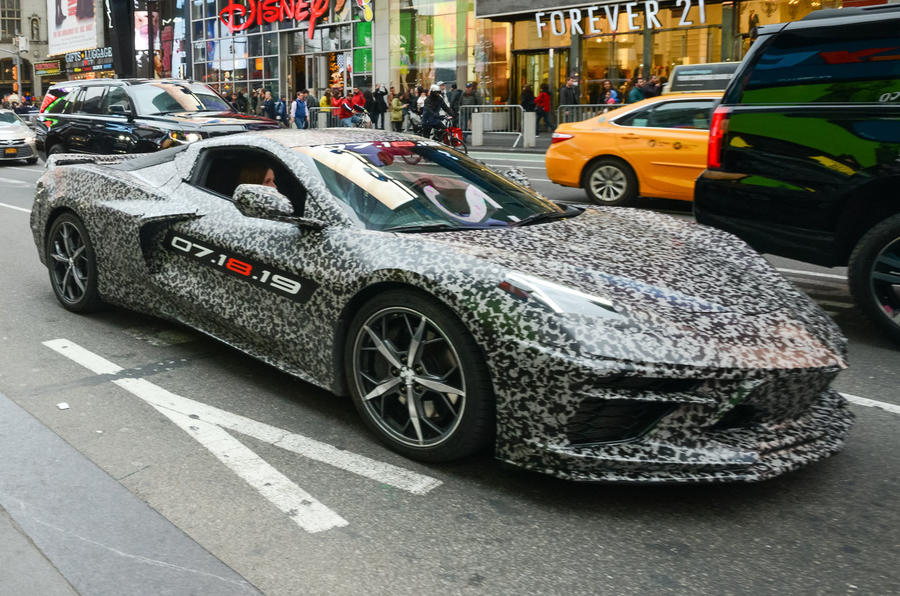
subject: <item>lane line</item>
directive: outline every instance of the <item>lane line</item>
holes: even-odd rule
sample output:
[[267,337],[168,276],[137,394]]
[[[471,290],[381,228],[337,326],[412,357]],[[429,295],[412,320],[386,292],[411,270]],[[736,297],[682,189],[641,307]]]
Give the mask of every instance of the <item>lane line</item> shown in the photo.
[[[170,410],[223,427],[334,467],[416,494],[423,495],[442,484],[440,480],[390,464],[337,448],[331,445],[178,395],[158,387],[157,391],[137,395],[153,406]],[[97,374],[119,374],[123,369],[117,365],[65,339],[45,341],[45,345]]]
[[779,272],[786,273],[799,274],[807,276],[819,277],[833,279],[837,279],[846,281],[847,279],[846,275],[842,275],[830,274],[808,271],[792,269],[782,268],[776,268]]
[[15,186],[27,187],[32,186],[33,183],[29,183],[24,181],[19,180],[10,178],[0,177],[0,183],[9,184]]
[[30,209],[23,208],[16,206],[4,203],[0,203],[0,207],[3,207],[23,212],[27,213],[31,213]]
[[0,167],[0,171],[7,170],[14,170],[26,172],[38,175],[39,178],[44,172],[46,168],[36,166],[32,168],[17,166],[6,166],[4,167]]
[[896,414],[900,414],[900,405],[891,404],[870,399],[846,393],[841,393],[842,396],[852,403],[863,406],[877,408]]
[[221,462],[288,516],[301,528],[310,534],[348,525],[348,521],[320,502],[219,426],[155,404],[152,400],[161,398],[158,394],[168,392],[144,379],[124,378],[112,382],[148,402],[207,449]]

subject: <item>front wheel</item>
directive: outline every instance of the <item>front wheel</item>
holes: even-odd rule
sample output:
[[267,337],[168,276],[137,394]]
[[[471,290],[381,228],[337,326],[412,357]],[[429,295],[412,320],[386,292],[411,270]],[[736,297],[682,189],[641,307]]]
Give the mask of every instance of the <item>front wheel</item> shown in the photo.
[[97,288],[97,265],[93,246],[83,223],[74,213],[63,213],[51,225],[47,239],[45,256],[52,288],[59,302],[67,309],[74,312],[84,313],[97,310],[103,306]]
[[583,185],[589,200],[598,204],[612,206],[619,206],[631,204],[637,196],[637,179],[631,167],[626,163],[618,159],[608,158],[595,161],[584,174]]
[[874,227],[861,238],[851,255],[848,272],[848,278],[851,291],[857,304],[866,316],[896,341],[900,343],[900,213],[883,221]]
[[445,307],[435,300],[415,291],[392,290],[379,295],[358,311],[351,324],[345,348],[346,377],[356,406],[368,427],[393,450],[413,459],[435,462],[457,459],[481,450],[492,441],[494,432],[494,400],[488,371],[479,347],[463,324]]

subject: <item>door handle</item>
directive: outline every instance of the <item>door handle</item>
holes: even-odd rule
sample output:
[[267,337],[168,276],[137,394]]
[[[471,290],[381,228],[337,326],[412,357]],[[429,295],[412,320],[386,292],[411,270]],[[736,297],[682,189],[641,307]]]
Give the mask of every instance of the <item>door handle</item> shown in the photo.
[[621,137],[622,139],[631,140],[636,140],[640,138],[640,136],[632,133],[628,133],[630,134],[622,135]]

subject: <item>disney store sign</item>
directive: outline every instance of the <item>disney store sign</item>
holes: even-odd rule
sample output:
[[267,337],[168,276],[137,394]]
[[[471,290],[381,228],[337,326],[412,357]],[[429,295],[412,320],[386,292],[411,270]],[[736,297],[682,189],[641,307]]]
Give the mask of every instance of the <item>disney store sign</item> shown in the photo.
[[[624,32],[663,27],[658,18],[660,7],[657,0],[638,1],[601,4],[585,7],[535,13],[538,37],[542,37],[548,31],[556,36],[562,36],[568,33],[575,34],[591,34]],[[678,26],[687,26],[706,23],[705,0],[676,0],[674,12],[681,11]],[[624,16],[624,28],[619,28],[620,16]],[[696,4],[697,10],[692,10]]]
[[242,31],[254,26],[260,26],[266,23],[283,22],[290,19],[297,21],[308,21],[308,37],[312,40],[317,20],[328,12],[330,0],[246,0],[246,3],[230,2],[219,13],[219,19],[231,32]]

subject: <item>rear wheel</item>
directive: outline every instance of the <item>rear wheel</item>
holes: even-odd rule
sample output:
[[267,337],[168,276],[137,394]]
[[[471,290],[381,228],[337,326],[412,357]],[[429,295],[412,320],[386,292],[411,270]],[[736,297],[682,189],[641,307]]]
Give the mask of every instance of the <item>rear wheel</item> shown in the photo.
[[103,306],[97,288],[97,268],[94,250],[83,222],[72,213],[64,213],[54,220],[47,238],[45,255],[53,290],[60,303],[67,309],[74,312],[89,312],[97,310]]
[[463,324],[438,301],[414,291],[393,290],[385,292],[362,307],[352,321],[345,348],[346,376],[355,405],[369,428],[394,450],[410,458],[426,461],[448,461],[469,455],[487,446],[492,441],[494,430],[494,400],[487,368],[477,345]]
[[603,205],[620,206],[632,203],[637,195],[637,179],[631,167],[623,161],[615,158],[606,158],[594,162],[584,174],[583,183],[587,196],[592,202]]
[[50,147],[47,153],[49,157],[49,155],[54,155],[63,153],[67,152],[62,142],[57,142]]
[[883,221],[874,227],[861,238],[851,256],[848,273],[850,288],[856,302],[865,315],[896,341],[900,342],[900,213]]

